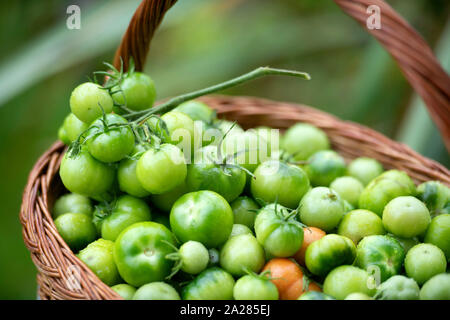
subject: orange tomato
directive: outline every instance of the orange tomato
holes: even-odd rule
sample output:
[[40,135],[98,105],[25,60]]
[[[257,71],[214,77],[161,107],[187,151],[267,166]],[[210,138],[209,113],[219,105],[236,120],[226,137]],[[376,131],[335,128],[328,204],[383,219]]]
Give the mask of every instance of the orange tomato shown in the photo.
[[314,227],[305,227],[304,229],[303,227],[304,235],[304,239],[301,247],[293,257],[300,265],[305,266],[305,254],[306,250],[311,243],[318,240],[326,235],[326,233],[322,230],[318,228]]
[[280,300],[295,300],[302,294],[307,291],[321,291],[319,286],[311,281],[308,286],[308,290],[303,290],[303,282],[304,276],[300,267],[294,262],[289,259],[283,258],[273,258],[264,266],[263,271],[270,270],[271,281],[274,283],[278,290]]

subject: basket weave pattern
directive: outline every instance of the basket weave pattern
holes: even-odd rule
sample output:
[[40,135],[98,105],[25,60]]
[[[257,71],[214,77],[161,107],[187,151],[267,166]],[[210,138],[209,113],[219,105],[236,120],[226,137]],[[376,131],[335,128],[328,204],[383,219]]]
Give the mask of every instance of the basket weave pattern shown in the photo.
[[[61,142],[57,142],[40,157],[31,172],[23,196],[20,217],[23,228],[23,237],[32,259],[38,270],[39,296],[43,299],[122,299],[106,285],[83,263],[76,257],[57,232],[50,212],[54,202],[64,191],[58,172],[60,163],[66,147]],[[265,125],[283,130],[297,122],[308,122],[324,130],[330,138],[333,148],[348,160],[362,155],[378,159],[387,169],[392,168],[404,170],[418,183],[430,180],[439,180],[450,186],[450,171],[443,166],[418,154],[405,145],[393,141],[381,134],[361,125],[340,120],[333,116],[307,106],[248,97],[207,96],[201,99],[218,111],[218,117],[236,121],[245,128]],[[361,23],[365,22],[362,17],[366,17],[365,9],[371,4],[378,4],[389,14],[384,23],[388,26],[383,32],[371,31],[387,48],[399,63],[406,76],[418,93],[424,98],[434,119],[439,117],[441,124],[437,122],[448,146],[449,117],[450,83],[448,76],[439,65],[426,44],[409,25],[381,0],[334,0],[344,10]],[[121,56],[125,63],[131,55],[135,60],[137,69],[142,71],[151,39],[164,14],[177,1],[144,0],[137,10],[116,54],[115,62],[116,66]],[[401,39],[401,45],[394,40],[397,35],[397,30],[407,31],[407,39]],[[420,46],[409,52],[405,52],[408,43],[420,43]],[[424,64],[413,63],[415,58],[423,59]],[[446,130],[442,130],[442,125],[446,126]]]

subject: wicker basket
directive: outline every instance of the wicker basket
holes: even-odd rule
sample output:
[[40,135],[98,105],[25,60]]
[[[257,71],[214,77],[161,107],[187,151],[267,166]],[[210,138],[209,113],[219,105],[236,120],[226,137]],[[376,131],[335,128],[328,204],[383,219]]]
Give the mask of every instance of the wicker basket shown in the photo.
[[[50,149],[43,154],[31,171],[23,196],[20,218],[23,226],[23,237],[32,259],[38,270],[39,295],[41,299],[121,299],[118,295],[96,277],[72,252],[56,230],[50,211],[54,201],[64,190],[58,174],[59,167],[65,148],[60,142],[56,142]],[[284,129],[299,121],[310,123],[324,130],[330,137],[333,147],[348,160],[360,156],[367,156],[379,160],[387,168],[395,168],[406,171],[417,183],[429,180],[439,180],[450,186],[450,171],[439,164],[418,154],[406,146],[396,142],[366,127],[354,123],[341,121],[333,116],[315,109],[302,105],[278,102],[249,97],[210,96],[201,98],[217,111],[220,117],[236,120],[245,128],[262,125]],[[381,0],[334,0],[340,7],[364,26],[368,15],[365,11],[369,5],[377,5],[381,8],[382,20],[382,30],[367,30],[378,39],[398,63],[412,86],[426,103],[430,113],[441,132],[448,149],[450,149],[450,78],[440,66],[430,49],[421,37],[389,6]],[[138,8],[116,54],[114,63],[118,67],[121,56],[125,62],[132,56],[136,63],[137,70],[142,70],[152,36],[166,12],[177,0],[144,0]]]

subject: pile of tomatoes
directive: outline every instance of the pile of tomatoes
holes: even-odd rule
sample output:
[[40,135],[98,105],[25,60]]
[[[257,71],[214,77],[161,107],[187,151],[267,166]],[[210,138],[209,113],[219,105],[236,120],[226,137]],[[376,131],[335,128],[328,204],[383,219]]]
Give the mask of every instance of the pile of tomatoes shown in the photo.
[[282,135],[266,127],[244,130],[236,123],[219,119],[209,106],[196,100],[184,102],[164,114],[144,113],[152,108],[156,93],[153,81],[147,75],[133,71],[114,76],[102,86],[93,82],[83,83],[73,90],[70,100],[71,111],[59,131],[59,138],[69,147],[61,163],[60,177],[68,192],[56,200],[52,212],[57,230],[69,247],[101,280],[125,299],[235,299],[240,300],[371,299],[450,299],[450,274],[446,271],[450,253],[450,189],[440,182],[430,181],[417,186],[405,172],[384,169],[378,161],[363,156],[347,163],[340,154],[330,149],[329,138],[322,130],[306,123],[296,123]]

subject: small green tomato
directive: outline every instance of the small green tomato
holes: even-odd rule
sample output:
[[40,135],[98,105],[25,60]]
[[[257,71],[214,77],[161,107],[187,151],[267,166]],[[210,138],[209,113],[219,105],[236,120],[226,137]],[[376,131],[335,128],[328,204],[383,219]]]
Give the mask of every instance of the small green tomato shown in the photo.
[[335,190],[341,197],[343,199],[347,201],[354,207],[358,206],[359,197],[364,188],[363,184],[357,179],[352,177],[344,176],[345,177],[340,177],[334,180],[330,185],[330,189]]

